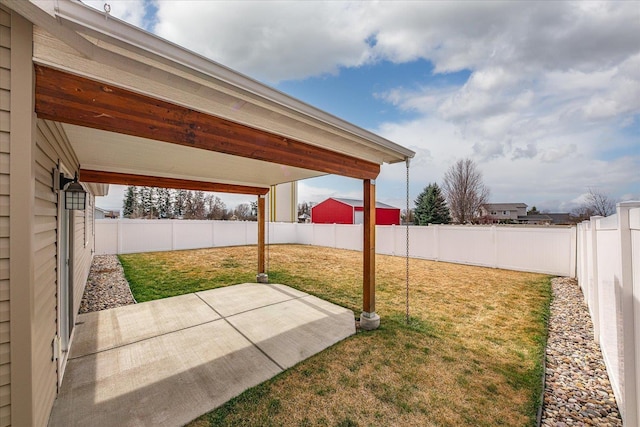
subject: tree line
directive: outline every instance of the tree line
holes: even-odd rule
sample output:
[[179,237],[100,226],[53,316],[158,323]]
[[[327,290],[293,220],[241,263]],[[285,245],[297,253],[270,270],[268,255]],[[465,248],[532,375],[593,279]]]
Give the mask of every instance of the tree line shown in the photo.
[[128,186],[125,191],[123,202],[123,218],[163,219],[187,219],[210,220],[244,220],[253,221],[257,220],[257,202],[241,204],[232,209],[228,209],[223,201],[213,194],[200,191],[165,189],[167,188]]

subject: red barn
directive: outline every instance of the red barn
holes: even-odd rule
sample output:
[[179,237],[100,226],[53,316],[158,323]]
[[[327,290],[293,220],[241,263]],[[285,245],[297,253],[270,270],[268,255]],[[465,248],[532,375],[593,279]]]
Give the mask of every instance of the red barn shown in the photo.
[[[311,223],[348,224],[362,224],[364,219],[363,207],[364,205],[363,200],[339,198],[330,198],[311,208]],[[376,202],[376,225],[400,225],[400,209],[380,202]]]

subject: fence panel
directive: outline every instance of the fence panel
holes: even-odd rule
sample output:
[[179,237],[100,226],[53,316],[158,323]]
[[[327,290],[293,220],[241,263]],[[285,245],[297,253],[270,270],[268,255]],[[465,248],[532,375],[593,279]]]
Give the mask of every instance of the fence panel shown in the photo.
[[214,241],[213,235],[214,231],[215,223],[209,221],[191,220],[187,221],[173,220],[171,222],[173,241],[173,250],[195,249],[211,247]]
[[[438,250],[439,244],[439,235],[440,225],[435,225],[433,226],[424,227],[416,226],[410,227],[409,248],[411,257],[434,260],[439,260],[439,254]],[[402,242],[406,243],[406,238],[402,238]]]
[[576,273],[571,270],[572,262],[572,257],[575,257],[574,247],[575,229],[571,228],[523,228],[519,227],[509,228],[496,227],[495,232],[496,257],[495,265],[499,267],[512,270],[558,274],[570,276]]
[[161,251],[173,250],[173,241],[171,221],[167,220],[150,221],[144,220],[121,220],[119,231],[119,253],[131,253]]
[[612,386],[619,403],[624,402],[623,381],[623,374],[620,363],[622,355],[621,350],[622,343],[621,318],[621,313],[618,308],[622,302],[622,296],[619,269],[619,261],[620,257],[618,233],[616,229],[598,229],[597,236],[598,305],[599,309],[598,316],[600,320],[600,334],[599,338],[604,360],[608,370]]
[[336,244],[336,224],[313,224],[313,241],[312,245],[319,246],[330,247],[334,248]]
[[439,233],[439,248],[438,246],[439,258],[441,261],[473,265],[496,267],[495,256],[496,247],[495,244],[494,231],[495,227],[450,226],[440,226]]
[[296,238],[296,233],[295,224],[289,223],[267,223],[266,233],[267,231],[266,240],[267,244],[288,244],[294,242]]
[[213,247],[236,246],[242,245],[257,244],[257,222],[247,221],[215,221],[213,237]]
[[95,220],[95,255],[115,254],[119,253],[118,246],[118,238],[120,223],[120,221],[112,220],[107,222],[102,220]]
[[380,254],[391,255],[396,255],[395,242],[396,237],[395,234],[395,226],[376,226],[376,253]]
[[363,240],[363,224],[353,225],[342,225],[335,225],[335,246],[336,248],[352,250],[362,250]]

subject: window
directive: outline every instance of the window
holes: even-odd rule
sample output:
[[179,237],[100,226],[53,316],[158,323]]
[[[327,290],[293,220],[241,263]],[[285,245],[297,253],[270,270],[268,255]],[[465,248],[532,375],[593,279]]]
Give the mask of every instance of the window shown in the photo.
[[505,214],[505,216],[509,214],[509,211],[503,211],[504,212],[502,212],[504,216]]

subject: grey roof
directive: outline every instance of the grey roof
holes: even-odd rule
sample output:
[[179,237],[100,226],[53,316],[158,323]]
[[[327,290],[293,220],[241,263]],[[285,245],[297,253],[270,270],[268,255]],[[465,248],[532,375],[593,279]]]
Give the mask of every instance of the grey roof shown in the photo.
[[483,205],[483,207],[488,210],[515,210],[519,208],[526,208],[528,205],[524,203],[487,203]]
[[[362,207],[365,205],[364,204],[363,200],[357,199],[330,197],[335,200],[354,207]],[[380,202],[376,202],[376,208],[396,209],[400,209]]]
[[553,224],[566,224],[571,222],[569,213],[542,213],[540,214],[530,214],[522,216],[518,216],[518,220],[521,221],[533,222],[534,221],[549,221]]

